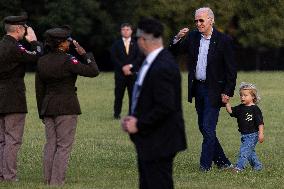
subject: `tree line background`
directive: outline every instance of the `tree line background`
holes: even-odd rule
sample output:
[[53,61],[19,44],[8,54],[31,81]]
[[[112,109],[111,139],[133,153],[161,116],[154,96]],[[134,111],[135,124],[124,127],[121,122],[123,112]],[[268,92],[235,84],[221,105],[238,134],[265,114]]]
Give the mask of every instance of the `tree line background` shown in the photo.
[[[215,27],[229,35],[235,40],[236,56],[239,70],[284,70],[284,0],[207,0],[11,0],[7,1],[0,1],[0,20],[9,15],[19,15],[26,11],[29,17],[28,24],[34,28],[38,38],[43,41],[43,33],[48,29],[55,26],[68,25],[72,27],[73,31],[73,37],[82,44],[85,49],[94,53],[100,69],[105,71],[112,70],[113,66],[109,58],[109,52],[111,44],[120,36],[120,24],[124,22],[129,22],[135,26],[139,19],[143,17],[152,17],[160,20],[165,25],[165,43],[167,45],[174,35],[182,28],[187,26],[194,30],[194,10],[200,7],[209,6],[215,13]],[[0,32],[1,38],[4,34],[3,25],[2,23]],[[181,59],[181,64],[184,68],[184,59]]]

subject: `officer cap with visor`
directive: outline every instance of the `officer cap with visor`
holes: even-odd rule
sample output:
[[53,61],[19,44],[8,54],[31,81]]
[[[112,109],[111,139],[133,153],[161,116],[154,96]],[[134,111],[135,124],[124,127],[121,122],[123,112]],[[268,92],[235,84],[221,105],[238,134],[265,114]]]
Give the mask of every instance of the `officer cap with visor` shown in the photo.
[[58,27],[52,28],[50,29],[45,32],[45,36],[46,38],[50,38],[54,40],[63,41],[67,40],[71,42],[74,40],[71,37],[71,28],[68,26],[60,26],[62,27]]
[[27,26],[26,23],[28,18],[27,15],[21,15],[19,16],[9,16],[5,17],[3,21],[4,21],[4,24],[15,25],[22,25],[26,27]]

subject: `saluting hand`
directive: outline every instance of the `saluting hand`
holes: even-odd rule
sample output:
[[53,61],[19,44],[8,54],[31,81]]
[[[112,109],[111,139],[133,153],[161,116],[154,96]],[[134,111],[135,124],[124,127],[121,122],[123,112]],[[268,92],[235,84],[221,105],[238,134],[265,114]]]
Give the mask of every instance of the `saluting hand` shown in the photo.
[[37,41],[37,38],[34,31],[31,27],[28,27],[27,30],[27,35],[25,37],[26,39],[29,43],[33,41]]
[[79,55],[81,55],[86,54],[86,53],[85,49],[81,46],[79,44],[77,41],[73,40],[73,43],[75,47],[75,49]]

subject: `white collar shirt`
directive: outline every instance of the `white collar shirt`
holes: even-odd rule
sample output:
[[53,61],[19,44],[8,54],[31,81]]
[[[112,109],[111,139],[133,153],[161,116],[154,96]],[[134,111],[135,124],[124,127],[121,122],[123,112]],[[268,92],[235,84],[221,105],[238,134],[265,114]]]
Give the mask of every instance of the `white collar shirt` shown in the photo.
[[144,64],[144,62],[139,72],[137,80],[138,83],[137,84],[141,86],[143,83],[145,76],[147,73],[151,65],[160,52],[163,50],[163,47],[162,47],[155,49],[155,50],[148,54],[145,60],[148,63]]
[[[208,37],[207,38],[203,35],[201,35],[199,50],[197,64],[196,66],[195,79],[200,80],[206,80],[206,76],[207,62],[207,57],[209,49],[210,42],[211,36],[211,35]],[[213,29],[212,27],[212,31],[213,33]]]

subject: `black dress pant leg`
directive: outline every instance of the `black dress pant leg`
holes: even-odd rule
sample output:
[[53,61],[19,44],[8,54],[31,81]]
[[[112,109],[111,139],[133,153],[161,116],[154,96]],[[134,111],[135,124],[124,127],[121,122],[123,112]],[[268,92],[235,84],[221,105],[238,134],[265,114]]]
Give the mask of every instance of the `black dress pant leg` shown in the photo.
[[126,85],[128,93],[129,105],[128,113],[130,114],[132,101],[132,94],[135,81],[135,77],[134,76],[130,76],[132,77],[127,78]]
[[139,188],[142,189],[173,189],[174,187],[172,175],[172,169],[173,165],[174,155],[165,158],[161,158],[156,160],[146,161],[140,159],[140,161],[138,158],[139,179]]
[[121,112],[123,100],[124,94],[126,87],[126,80],[124,76],[117,76],[116,74],[115,79],[115,92],[114,109],[114,115],[115,117],[119,117]]

